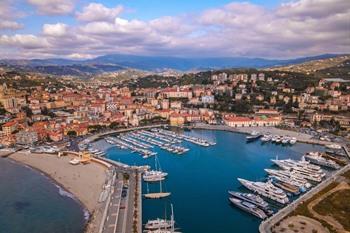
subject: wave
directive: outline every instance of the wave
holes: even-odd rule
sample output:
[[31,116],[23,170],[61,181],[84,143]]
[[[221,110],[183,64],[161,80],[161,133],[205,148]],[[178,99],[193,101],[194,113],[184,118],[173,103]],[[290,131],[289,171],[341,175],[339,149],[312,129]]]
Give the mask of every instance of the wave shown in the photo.
[[86,209],[83,210],[84,214],[84,218],[87,222],[89,220],[90,216],[90,214],[88,210]]
[[62,196],[68,197],[74,200],[77,200],[75,196],[69,192],[65,190],[60,186],[56,184],[55,185],[58,189],[59,190],[59,194]]

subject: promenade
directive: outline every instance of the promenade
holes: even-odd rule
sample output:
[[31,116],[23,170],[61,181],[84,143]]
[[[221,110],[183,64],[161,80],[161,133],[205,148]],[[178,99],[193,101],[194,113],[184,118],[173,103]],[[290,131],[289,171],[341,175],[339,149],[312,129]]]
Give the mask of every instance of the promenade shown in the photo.
[[[116,175],[112,183],[105,206],[104,212],[98,233],[125,233],[134,232],[134,228],[138,232],[142,232],[142,220],[141,185],[141,176],[137,175],[143,172],[145,168],[134,166],[129,166],[116,161],[110,160],[106,158],[99,158],[99,159],[112,165]],[[134,227],[134,215],[137,220],[137,225]],[[135,200],[137,203],[137,209],[135,206]],[[138,190],[136,190],[136,186],[139,186]]]

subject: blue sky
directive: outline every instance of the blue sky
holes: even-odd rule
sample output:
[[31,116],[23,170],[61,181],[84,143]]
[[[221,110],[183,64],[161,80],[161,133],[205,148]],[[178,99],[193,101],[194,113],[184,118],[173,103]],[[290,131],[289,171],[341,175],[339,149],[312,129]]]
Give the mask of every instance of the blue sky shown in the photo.
[[349,53],[349,35],[350,1],[346,0],[264,0],[241,1],[223,0],[71,0],[0,0],[0,52],[2,57],[55,57],[84,58],[92,57],[109,53],[121,53],[151,55],[193,56],[235,56],[281,58],[286,58],[315,55],[325,53]]

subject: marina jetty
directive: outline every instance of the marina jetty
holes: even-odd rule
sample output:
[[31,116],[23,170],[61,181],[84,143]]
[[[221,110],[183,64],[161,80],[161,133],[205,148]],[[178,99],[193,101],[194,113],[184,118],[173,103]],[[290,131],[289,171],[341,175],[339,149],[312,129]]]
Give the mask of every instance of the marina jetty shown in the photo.
[[296,138],[298,142],[301,142],[310,144],[325,145],[329,144],[329,142],[319,140],[315,139],[310,135],[298,132],[281,129],[274,127],[232,127],[225,125],[212,125],[200,123],[199,124],[195,124],[190,128],[201,129],[214,130],[218,130],[234,132],[238,133],[249,134],[254,131],[260,132],[262,134],[269,134],[274,135],[287,136]]
[[136,127],[126,128],[114,130],[111,130],[95,134],[87,138],[91,142],[99,139],[112,134],[121,133],[136,130],[149,129],[153,128],[157,128],[161,127],[168,126],[167,124],[158,124],[156,125],[152,125]]

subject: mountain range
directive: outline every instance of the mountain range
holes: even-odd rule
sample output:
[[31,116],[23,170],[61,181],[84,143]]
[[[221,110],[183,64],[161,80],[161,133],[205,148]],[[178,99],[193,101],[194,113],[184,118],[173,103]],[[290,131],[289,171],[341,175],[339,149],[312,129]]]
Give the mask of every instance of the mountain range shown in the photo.
[[112,54],[97,57],[92,59],[81,60],[59,59],[41,59],[19,60],[12,60],[8,59],[0,60],[0,66],[4,67],[17,69],[25,71],[36,72],[55,75],[77,75],[75,76],[91,75],[106,72],[113,72],[125,69],[136,69],[148,71],[160,71],[170,69],[182,71],[219,69],[228,68],[263,68],[290,65],[316,60],[335,57],[340,55],[334,54],[325,54],[317,56],[283,60],[275,59],[256,58],[236,57],[216,57],[198,58],[194,57],[188,58],[160,56],[143,56],[119,54]]

